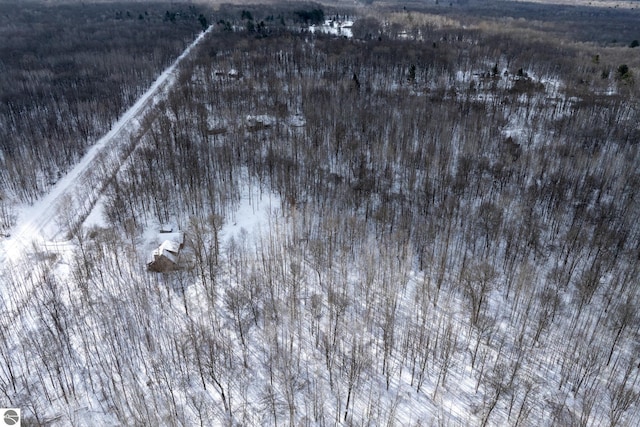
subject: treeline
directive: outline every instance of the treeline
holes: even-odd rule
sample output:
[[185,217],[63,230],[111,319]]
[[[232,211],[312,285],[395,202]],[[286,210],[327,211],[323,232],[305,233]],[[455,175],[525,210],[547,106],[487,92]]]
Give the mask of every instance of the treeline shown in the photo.
[[238,29],[247,29],[242,27],[242,22],[251,21],[257,26],[261,21],[272,30],[280,26],[294,26],[302,24],[310,25],[322,23],[327,15],[337,13],[338,9],[312,2],[296,2],[294,3],[288,3],[252,5],[251,4],[243,5],[226,4],[224,8],[220,8],[216,13],[216,21],[227,21],[234,24],[239,24]]
[[[205,9],[180,3],[128,3],[47,5],[40,2],[5,2],[0,5],[0,57],[3,63],[0,78],[0,194],[4,194],[3,203],[13,199],[31,202],[45,191],[65,173],[97,138],[106,133],[115,121],[147,88],[163,68],[175,58],[203,27],[197,18]],[[10,221],[2,217],[1,228],[10,225]]]
[[480,20],[489,20],[500,26],[509,26],[514,24],[523,31],[536,28],[545,33],[564,40],[585,42],[611,46],[627,46],[640,36],[636,23],[640,17],[640,10],[630,2],[609,5],[605,3],[546,4],[542,7],[537,3],[490,1],[454,0],[452,1],[436,1],[429,3],[418,1],[403,2],[400,6],[396,1],[379,2],[379,8],[388,12],[402,10],[410,13],[419,14],[424,12],[457,20],[462,20],[471,25],[475,24]]

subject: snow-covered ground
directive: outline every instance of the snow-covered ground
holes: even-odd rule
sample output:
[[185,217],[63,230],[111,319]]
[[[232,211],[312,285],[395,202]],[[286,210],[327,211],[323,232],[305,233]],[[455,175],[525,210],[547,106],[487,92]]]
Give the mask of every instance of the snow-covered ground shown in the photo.
[[24,206],[19,209],[17,223],[10,232],[10,237],[0,241],[0,267],[9,267],[35,247],[60,247],[67,240],[65,227],[76,225],[70,223],[86,217],[93,207],[104,185],[103,181],[117,171],[121,164],[121,156],[126,156],[130,149],[130,143],[135,140],[134,134],[139,128],[141,119],[163,97],[174,82],[175,70],[183,59],[201,42],[212,27],[198,36],[170,66],[164,70],[152,85],[138,100],[117,122],[108,133],[96,142],[76,166],[52,187],[51,191],[31,206]]
[[269,193],[265,194],[256,185],[245,185],[241,193],[240,205],[236,211],[232,213],[229,221],[222,226],[221,235],[221,240],[226,243],[231,239],[236,239],[246,234],[257,237],[269,230],[269,217],[273,215],[280,215],[280,198],[278,195]]
[[[75,363],[69,375],[78,387],[70,404],[59,395],[51,397],[58,406],[42,411],[62,424],[113,424],[144,408],[136,424],[153,424],[150,420],[187,425],[206,420],[215,426],[227,421],[245,425],[283,425],[288,403],[292,423],[349,425],[360,420],[399,425],[482,425],[518,423],[517,408],[535,407],[537,416],[549,415],[544,397],[576,410],[575,397],[555,396],[555,384],[563,382],[552,351],[565,344],[564,327],[548,335],[542,346],[530,337],[528,324],[509,314],[518,303],[489,288],[483,308],[488,315],[470,326],[467,303],[455,277],[445,277],[444,291],[436,290],[428,275],[417,271],[402,247],[371,239],[355,258],[349,245],[328,249],[322,232],[309,242],[317,227],[299,225],[300,218],[322,225],[324,219],[300,205],[284,213],[282,199],[266,187],[252,183],[243,169],[239,200],[220,229],[221,262],[209,271],[193,269],[167,275],[147,273],[136,257],[158,245],[163,224],[148,224],[141,238],[112,243],[97,239],[93,244],[108,254],[86,273],[93,286],[90,296],[62,295],[64,306],[73,307],[76,326],[70,333],[73,351],[66,359]],[[133,148],[128,138],[136,133],[146,108],[155,104],[172,83],[171,69],[150,90],[47,197],[23,213],[12,238],[5,243],[15,258],[0,259],[7,264],[20,257],[34,240],[39,249],[70,256],[56,265],[59,281],[73,274],[75,245],[65,241],[63,233],[79,211],[85,227],[104,226],[100,176],[92,172],[108,165],[114,175]],[[519,141],[538,130],[528,124],[524,96],[501,131]],[[245,126],[256,131],[276,126],[275,116],[246,115]],[[511,374],[534,384],[553,384],[529,395],[525,384],[505,382]],[[120,346],[111,350],[87,332],[101,337],[106,330],[114,335],[107,341]],[[290,127],[304,127],[307,121],[301,113],[286,120]],[[491,93],[478,91],[476,102],[494,102]],[[459,72],[455,78],[466,86],[474,74]],[[430,337],[416,345],[419,330],[424,329]],[[533,302],[530,317],[546,314]],[[225,120],[208,121],[211,128],[224,127]],[[324,226],[337,229],[341,223],[337,217]],[[547,92],[556,93],[560,85],[550,81]],[[26,310],[20,320],[29,324],[31,313]],[[518,333],[527,346],[515,347]],[[524,425],[546,425],[537,418]],[[114,385],[93,385],[106,379]],[[81,302],[67,305],[67,297]],[[82,292],[68,286],[69,294]],[[213,246],[209,240],[201,248]]]

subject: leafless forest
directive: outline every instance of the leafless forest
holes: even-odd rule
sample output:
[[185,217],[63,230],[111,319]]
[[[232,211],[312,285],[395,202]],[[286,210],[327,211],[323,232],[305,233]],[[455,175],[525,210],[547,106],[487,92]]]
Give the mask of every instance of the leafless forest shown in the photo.
[[[12,73],[0,73],[3,228],[11,230],[10,202],[34,200],[85,151],[172,57],[207,24],[214,28],[181,66],[174,89],[141,122],[134,149],[115,176],[104,176],[103,225],[69,229],[73,249],[64,254],[38,247],[21,262],[6,267],[1,279],[0,307],[19,307],[0,311],[0,406],[21,407],[26,425],[253,425],[634,426],[640,417],[640,320],[638,316],[640,259],[640,111],[637,104],[640,57],[626,19],[640,15],[630,10],[621,15],[619,40],[583,32],[598,16],[558,38],[560,20],[510,19],[438,8],[381,5],[348,9],[313,4],[189,9],[172,16],[168,5],[96,6],[87,18],[79,18],[81,6],[68,6],[87,32],[102,18],[114,21],[110,31],[89,38],[109,50],[89,46],[66,58],[67,45],[49,49],[47,62],[11,51],[28,49],[30,38],[6,24],[0,27],[17,40],[0,45],[1,65]],[[164,273],[148,272],[144,232],[172,223],[186,233],[186,245],[176,270]],[[266,199],[276,200],[259,231],[225,232],[238,219],[238,207]],[[352,38],[308,30],[325,20],[354,21]],[[14,97],[18,82],[34,91],[31,97]],[[41,16],[30,31],[46,30],[47,20]],[[52,20],[59,23],[65,8],[53,8]],[[76,212],[71,201],[66,218]]]
[[[36,1],[0,2],[0,167],[0,200],[14,197],[23,202],[32,202],[40,196],[81,157],[94,140],[106,132],[124,110],[136,100],[159,72],[185,48],[186,44],[203,28],[198,20],[200,12],[197,8],[183,4],[129,3],[47,5]],[[0,207],[0,231],[14,224],[8,206]]]

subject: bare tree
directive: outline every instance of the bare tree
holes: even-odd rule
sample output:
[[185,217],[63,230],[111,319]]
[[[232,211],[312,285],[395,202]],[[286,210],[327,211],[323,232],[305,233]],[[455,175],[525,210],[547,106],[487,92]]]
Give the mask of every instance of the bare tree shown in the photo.
[[470,324],[475,326],[478,322],[486,303],[489,293],[492,289],[497,276],[496,270],[489,264],[485,262],[481,262],[473,265],[462,271],[461,278],[463,289],[470,303]]

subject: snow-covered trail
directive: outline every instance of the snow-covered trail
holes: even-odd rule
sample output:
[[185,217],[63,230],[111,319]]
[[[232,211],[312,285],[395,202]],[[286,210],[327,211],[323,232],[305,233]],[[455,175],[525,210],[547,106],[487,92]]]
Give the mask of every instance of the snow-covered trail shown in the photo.
[[[17,260],[31,248],[40,246],[49,241],[59,239],[61,234],[60,217],[68,200],[82,200],[82,195],[101,187],[101,183],[96,181],[97,174],[93,172],[99,168],[103,170],[102,176],[109,176],[103,172],[105,165],[112,170],[106,172],[115,173],[120,166],[120,162],[113,161],[117,156],[112,153],[121,153],[138,127],[139,121],[167,92],[175,80],[174,71],[183,59],[201,42],[212,27],[209,27],[206,31],[202,32],[184,51],[155,81],[130,109],[124,113],[110,131],[95,143],[76,166],[54,185],[49,192],[30,207],[23,210],[11,232],[11,236],[0,243],[0,267]],[[88,190],[87,185],[93,186]]]

